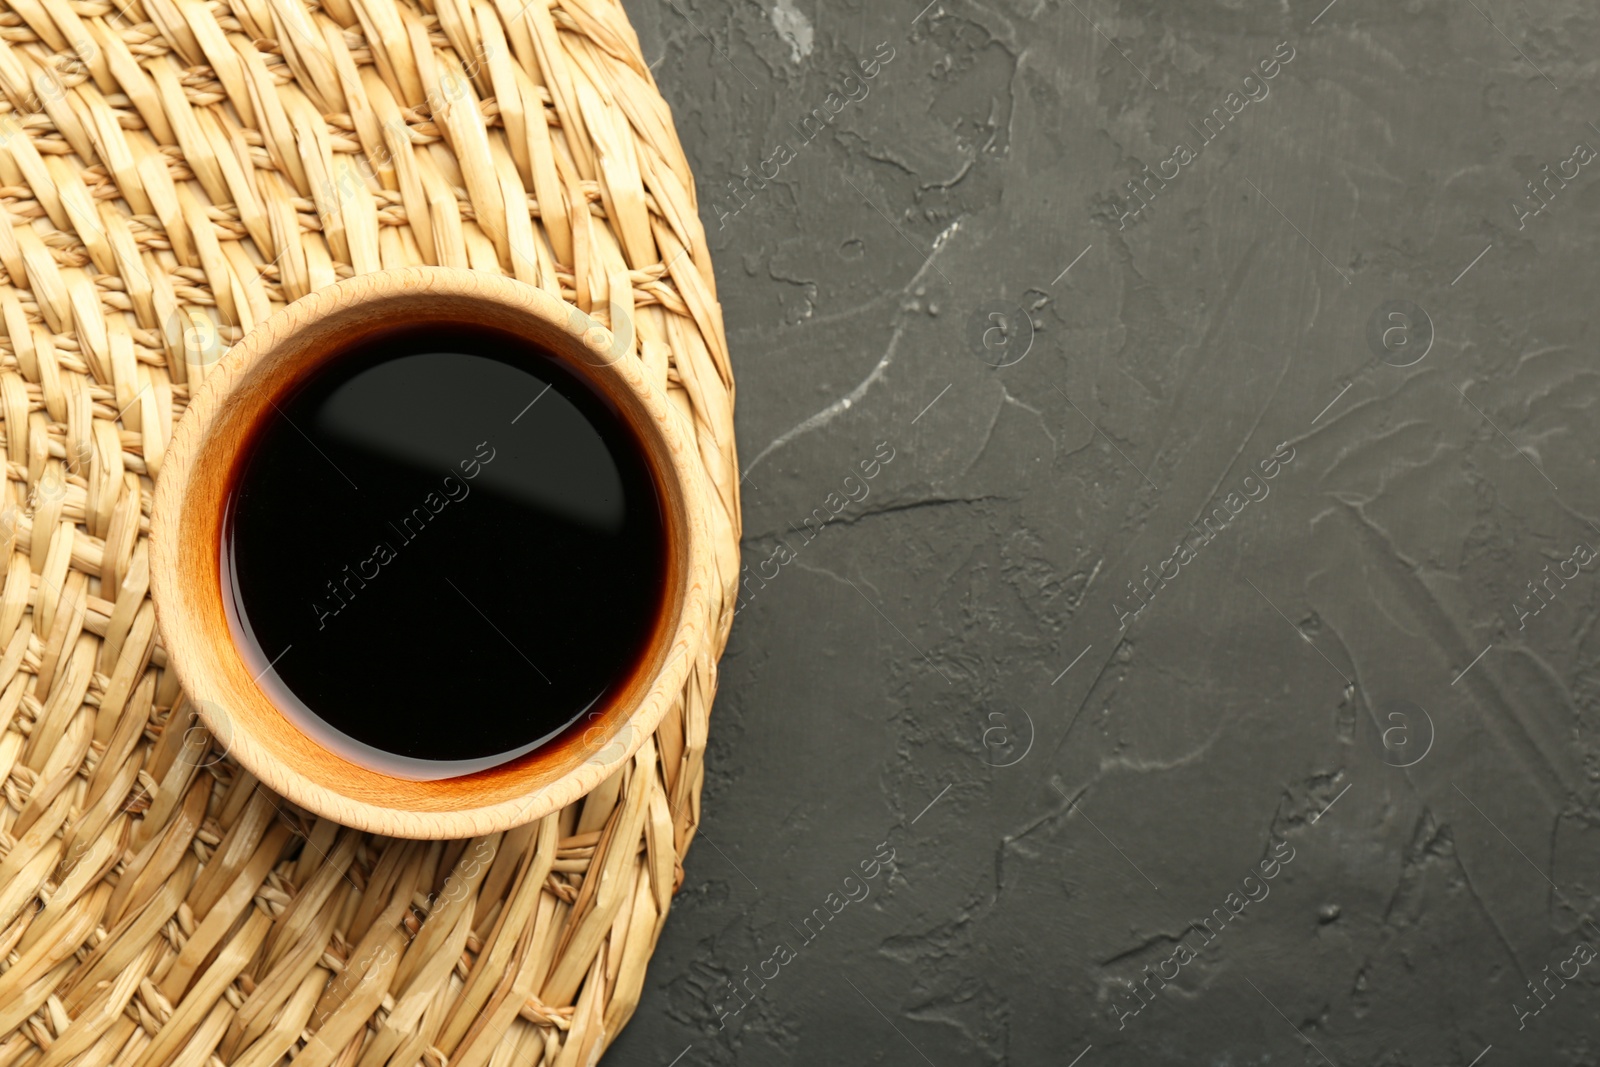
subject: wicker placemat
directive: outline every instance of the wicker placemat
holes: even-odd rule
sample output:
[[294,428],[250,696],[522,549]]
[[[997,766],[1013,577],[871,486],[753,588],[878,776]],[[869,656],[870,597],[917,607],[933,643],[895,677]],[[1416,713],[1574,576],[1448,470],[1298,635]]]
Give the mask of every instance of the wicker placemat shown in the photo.
[[148,598],[146,534],[153,480],[191,389],[240,333],[288,301],[353,273],[426,262],[510,274],[573,302],[602,321],[631,314],[636,353],[692,426],[706,470],[722,593],[713,647],[720,653],[732,618],[739,520],[729,361],[690,172],[632,30],[616,0],[323,0],[319,11],[294,0],[12,0],[0,4],[0,314],[0,427],[9,464],[0,524],[7,564],[0,613],[0,1066],[223,1064],[308,1066],[591,1064],[631,1015],[695,826],[715,657],[698,663],[682,701],[634,760],[582,801],[527,827],[470,841],[414,842],[362,834],[295,810],[235,765],[200,725],[166,665]]

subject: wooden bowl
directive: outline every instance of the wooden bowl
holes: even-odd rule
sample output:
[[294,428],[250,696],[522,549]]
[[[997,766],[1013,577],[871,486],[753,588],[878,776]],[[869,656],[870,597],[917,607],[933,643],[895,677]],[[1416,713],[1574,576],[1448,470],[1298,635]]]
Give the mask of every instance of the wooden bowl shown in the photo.
[[[688,673],[707,646],[712,563],[694,444],[674,406],[648,380],[642,362],[633,355],[631,322],[619,340],[576,308],[522,282],[481,272],[431,267],[410,267],[356,276],[304,297],[257,325],[211,368],[176,429],[155,489],[150,536],[151,591],[169,662],[206,725],[243,767],[287,799],[319,815],[362,830],[415,838],[459,838],[498,831],[542,817],[586,794],[634,754],[684,689]],[[661,494],[669,550],[663,615],[644,667],[605,706],[549,743],[506,764],[460,777],[421,782],[394,777],[351,763],[312,741],[282,714],[253,678],[231,635],[222,588],[223,515],[236,461],[253,428],[280,395],[377,324],[472,322],[506,330],[546,350],[610,399],[641,440]]]

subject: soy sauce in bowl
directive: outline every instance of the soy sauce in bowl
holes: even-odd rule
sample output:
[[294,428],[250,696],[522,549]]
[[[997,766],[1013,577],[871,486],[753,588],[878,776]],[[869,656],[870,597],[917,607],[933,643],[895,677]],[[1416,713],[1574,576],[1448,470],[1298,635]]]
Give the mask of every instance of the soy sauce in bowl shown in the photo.
[[221,578],[229,625],[244,662],[277,709],[315,742],[356,764],[396,777],[427,781],[467,774],[517,759],[572,728],[637,676],[663,623],[669,560],[661,491],[637,433],[599,391],[530,341],[469,323],[377,331],[323,364],[266,410],[234,463],[223,524]]

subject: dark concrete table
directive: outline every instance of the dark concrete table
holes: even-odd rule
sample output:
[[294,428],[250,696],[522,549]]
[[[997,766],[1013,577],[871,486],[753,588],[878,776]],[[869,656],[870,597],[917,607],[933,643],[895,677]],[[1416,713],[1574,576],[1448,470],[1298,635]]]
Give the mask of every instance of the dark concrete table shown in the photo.
[[722,670],[700,834],[637,1015],[607,1062],[619,1064],[1419,1064],[1596,1064],[1600,883],[1600,670],[1595,307],[1598,12],[1576,0],[1326,0],[877,4],[831,0],[630,0],[628,5],[695,167],[737,370],[747,593]]

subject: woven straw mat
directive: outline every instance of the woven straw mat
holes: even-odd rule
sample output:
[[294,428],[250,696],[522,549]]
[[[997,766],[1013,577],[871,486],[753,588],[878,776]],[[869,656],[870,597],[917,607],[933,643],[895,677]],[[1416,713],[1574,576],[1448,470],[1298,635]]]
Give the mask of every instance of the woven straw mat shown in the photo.
[[[0,520],[5,566],[0,616],[0,1067],[270,1065],[369,1067],[592,1064],[630,1016],[697,823],[709,708],[732,614],[739,526],[730,365],[690,171],[633,32],[616,0],[325,0],[310,10],[298,0],[0,0],[0,313],[0,422],[8,464]],[[474,840],[419,842],[363,834],[294,809],[236,765],[198,723],[166,662],[149,599],[146,537],[154,478],[190,392],[241,333],[292,299],[355,273],[431,263],[512,275],[577,305],[605,324],[632,315],[635,355],[683,414],[704,465],[721,591],[712,651],[694,668],[682,699],[634,758],[581,801],[534,824]]]

